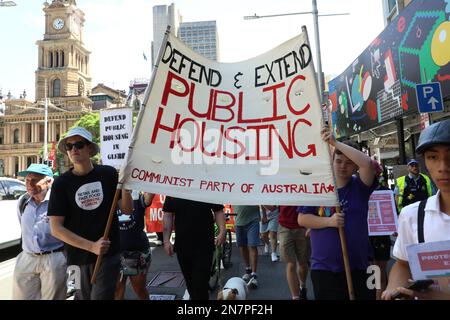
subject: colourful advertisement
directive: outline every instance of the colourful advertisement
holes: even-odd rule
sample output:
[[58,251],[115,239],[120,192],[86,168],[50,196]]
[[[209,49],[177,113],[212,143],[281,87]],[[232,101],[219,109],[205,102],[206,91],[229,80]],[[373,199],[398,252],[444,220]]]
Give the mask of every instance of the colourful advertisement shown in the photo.
[[368,130],[386,122],[392,121],[397,117],[418,112],[416,89],[417,84],[440,82],[443,96],[448,96],[450,92],[450,2],[443,0],[417,0],[410,3],[349,67],[338,77],[329,82],[329,103],[331,107],[333,128],[337,137],[348,137],[353,134]]

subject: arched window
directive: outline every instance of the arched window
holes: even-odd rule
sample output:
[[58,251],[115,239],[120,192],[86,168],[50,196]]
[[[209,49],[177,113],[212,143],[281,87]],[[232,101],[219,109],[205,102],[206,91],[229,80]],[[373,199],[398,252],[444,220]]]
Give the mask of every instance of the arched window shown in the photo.
[[63,50],[61,53],[61,67],[65,67],[65,54]]
[[49,52],[49,67],[52,68],[53,66],[53,53],[51,52]]
[[53,97],[60,97],[61,95],[61,80],[59,79],[55,79],[53,82]]
[[61,66],[59,64],[60,60],[59,59],[59,53],[57,50],[55,53],[55,67],[59,68],[57,67]]
[[14,131],[13,138],[13,142],[14,144],[18,144],[20,143],[19,140],[20,133],[19,129],[15,129]]
[[80,96],[84,96],[85,89],[83,81],[80,79],[78,83],[78,95]]

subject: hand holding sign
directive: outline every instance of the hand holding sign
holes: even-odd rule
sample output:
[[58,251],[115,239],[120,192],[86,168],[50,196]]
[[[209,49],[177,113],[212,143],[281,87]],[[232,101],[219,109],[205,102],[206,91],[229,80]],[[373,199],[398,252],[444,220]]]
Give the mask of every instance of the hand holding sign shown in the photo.
[[321,131],[322,140],[328,143],[334,148],[336,140],[333,134],[327,124],[326,127],[325,125]]

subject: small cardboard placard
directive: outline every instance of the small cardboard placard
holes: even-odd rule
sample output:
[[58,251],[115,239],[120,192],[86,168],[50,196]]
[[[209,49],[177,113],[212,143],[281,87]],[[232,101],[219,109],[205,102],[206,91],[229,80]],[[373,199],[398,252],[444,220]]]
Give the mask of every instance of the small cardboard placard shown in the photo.
[[390,190],[379,190],[373,192],[369,200],[368,224],[369,232],[369,236],[374,236],[391,235],[397,231],[398,227],[397,214],[395,205],[393,192]]
[[434,242],[410,245],[407,248],[409,264],[413,279],[414,280],[434,279],[435,285],[440,287],[441,290],[449,294],[450,294],[450,240],[446,241]]

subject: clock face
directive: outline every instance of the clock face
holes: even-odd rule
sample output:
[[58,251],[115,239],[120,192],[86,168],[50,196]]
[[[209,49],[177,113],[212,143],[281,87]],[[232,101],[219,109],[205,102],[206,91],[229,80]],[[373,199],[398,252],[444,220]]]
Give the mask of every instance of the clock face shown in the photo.
[[64,20],[60,18],[56,18],[53,22],[53,28],[57,30],[61,30],[64,26]]

